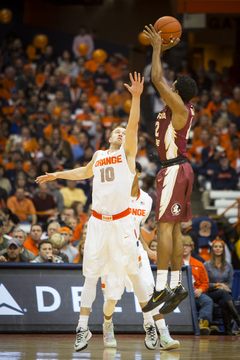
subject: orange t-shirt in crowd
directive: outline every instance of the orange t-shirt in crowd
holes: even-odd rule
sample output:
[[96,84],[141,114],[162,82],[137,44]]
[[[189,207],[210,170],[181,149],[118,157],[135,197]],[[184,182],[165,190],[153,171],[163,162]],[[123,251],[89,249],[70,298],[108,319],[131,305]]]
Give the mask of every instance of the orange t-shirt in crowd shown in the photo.
[[[53,129],[53,128],[52,124],[50,124],[46,126],[43,130],[44,133],[46,138],[49,139],[50,139]],[[65,140],[67,140],[68,136],[67,132],[63,129],[62,125],[60,125],[59,129],[60,129],[62,137]]]
[[232,113],[237,117],[239,117],[240,115],[240,101],[236,102],[238,101],[233,100],[229,103],[228,110],[228,111]]
[[88,219],[86,215],[82,215],[81,217],[81,221],[77,226],[75,230],[71,241],[72,243],[78,240],[79,240],[79,239],[81,235],[83,225],[87,220],[88,222]]
[[0,88],[0,97],[7,101],[10,99],[10,95],[8,91],[4,88]]
[[15,87],[15,80],[9,80],[8,78],[4,78],[1,83],[2,83],[3,88],[7,90],[8,92]]
[[121,122],[119,118],[117,117],[110,117],[106,116],[102,118],[102,125],[105,127],[110,128],[112,123],[115,122],[117,122],[120,126],[121,124]]
[[32,201],[29,199],[25,197],[22,201],[21,203],[18,201],[16,196],[12,196],[8,198],[7,202],[7,206],[12,212],[18,216],[20,221],[23,222],[23,221],[27,221],[27,215],[30,214],[36,214],[36,210]]
[[121,62],[117,65],[119,66],[113,66],[109,61],[106,65],[106,71],[109,76],[114,80],[121,77],[122,73],[121,72],[122,65],[126,64],[127,66],[128,64],[128,60],[125,58],[123,58]]
[[[194,128],[193,133],[192,144],[197,141],[201,139],[201,132],[203,128],[203,127],[202,126],[198,126]],[[215,129],[211,126],[206,126],[208,127],[204,128],[208,130],[210,135],[213,135],[215,133]]]
[[220,104],[218,105],[215,104],[214,101],[210,101],[207,106],[204,112],[208,115],[211,120],[215,114],[220,110]]
[[[231,146],[231,138],[229,134],[229,132],[228,132],[225,134],[221,135],[220,140],[220,146],[221,146],[226,149],[230,146]],[[235,136],[238,136],[240,139],[240,133],[238,132],[236,132]]]
[[100,64],[93,59],[86,61],[85,66],[86,69],[88,69],[93,73],[95,73],[97,71]]
[[151,241],[152,240],[154,239],[155,231],[156,230],[154,230],[150,232],[144,229],[143,228],[142,226],[141,228],[141,232],[145,241],[147,244],[148,246]]
[[35,244],[35,243],[31,238],[30,236],[29,238],[27,238],[24,244],[24,247],[28,250],[32,252],[33,252],[37,257],[39,252],[38,249]]
[[[5,166],[5,170],[15,169],[15,164],[14,162],[10,162]],[[30,167],[28,163],[26,162],[24,162],[23,169],[23,171],[27,173],[29,171]]]
[[239,148],[236,149],[232,149],[231,146],[228,146],[226,149],[226,153],[229,160],[231,162],[235,161],[239,156]]
[[79,74],[78,79],[77,78],[79,87],[81,87],[84,92],[87,93],[89,97],[93,96],[93,95],[95,88],[95,84],[93,80],[92,80],[88,82],[83,82],[82,80],[82,76],[83,75]]
[[108,104],[113,105],[114,109],[116,110],[119,106],[124,104],[125,102],[126,101],[131,99],[130,93],[125,91],[123,93],[119,93],[116,91],[115,91],[111,93],[108,100]]
[[31,138],[30,140],[27,140],[23,142],[24,150],[24,151],[29,152],[31,152],[37,150],[39,147],[37,142],[35,138]]
[[71,146],[79,145],[79,142],[76,137],[72,134],[68,137],[67,141],[70,143]]
[[[203,293],[207,291],[209,287],[209,280],[208,275],[203,263],[196,259],[192,257],[190,257],[190,261],[189,266],[191,266],[192,275],[195,281],[193,284],[194,290],[201,289]],[[182,263],[184,264],[184,260]]]
[[204,144],[202,141],[203,140],[199,140],[195,142],[192,147],[187,150],[187,156],[190,161],[193,157],[195,158],[197,163],[201,163],[201,156],[203,148],[209,146],[210,144],[209,142]]
[[7,138],[6,137],[2,137],[0,140],[0,153],[4,153],[6,144],[7,142]]
[[40,73],[36,75],[35,79],[36,85],[37,83],[38,87],[42,87],[45,83],[47,78],[43,73]]

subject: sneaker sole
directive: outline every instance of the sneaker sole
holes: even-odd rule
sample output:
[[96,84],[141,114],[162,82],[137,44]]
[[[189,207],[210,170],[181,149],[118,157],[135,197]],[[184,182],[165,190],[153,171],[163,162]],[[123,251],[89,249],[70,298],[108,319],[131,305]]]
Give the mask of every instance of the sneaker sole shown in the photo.
[[164,309],[165,304],[159,311],[159,313],[163,314],[167,314],[170,313],[175,310],[180,303],[186,298],[187,298],[188,294],[188,292],[184,294],[183,294],[180,299],[180,296],[177,297],[176,295],[176,301],[171,304]]
[[206,329],[203,328],[201,329],[200,330],[200,334],[203,335],[210,335],[210,329],[204,328]]
[[115,348],[117,346],[117,342],[113,343],[107,344],[104,343],[104,346],[108,348]]
[[[87,348],[88,344],[85,345],[85,346],[79,349],[77,349],[74,345],[74,350],[77,352],[83,350]],[[89,341],[91,339],[92,335],[93,334],[89,331],[88,330],[88,334],[86,338],[86,341]]]
[[85,346],[79,349],[75,348],[75,345],[74,348],[77,353],[78,352],[87,348],[88,344],[85,345]]
[[174,349],[178,349],[180,347],[180,343],[175,343],[167,347],[165,347],[161,346],[161,343],[160,346],[160,350],[165,350]]

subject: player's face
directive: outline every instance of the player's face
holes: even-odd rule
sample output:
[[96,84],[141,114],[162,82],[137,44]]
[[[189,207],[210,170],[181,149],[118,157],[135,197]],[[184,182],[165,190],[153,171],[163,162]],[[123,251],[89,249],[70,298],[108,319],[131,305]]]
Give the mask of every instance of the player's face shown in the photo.
[[220,242],[216,242],[213,246],[213,252],[215,256],[221,256],[223,252],[223,244]]
[[121,146],[124,142],[125,141],[126,129],[122,128],[116,128],[112,133],[112,134],[109,140],[110,144],[112,144]]

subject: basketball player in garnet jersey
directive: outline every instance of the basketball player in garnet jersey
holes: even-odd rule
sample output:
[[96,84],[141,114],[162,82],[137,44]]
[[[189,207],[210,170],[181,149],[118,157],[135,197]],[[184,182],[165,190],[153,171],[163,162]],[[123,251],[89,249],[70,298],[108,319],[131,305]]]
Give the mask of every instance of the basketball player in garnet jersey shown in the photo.
[[[152,199],[148,194],[139,188],[139,177],[141,176],[142,168],[140,163],[136,162],[136,174],[133,181],[130,207],[135,221],[137,234],[137,242],[141,267],[141,275],[148,290],[149,297],[151,297],[154,287],[154,280],[149,260],[149,257],[155,260],[156,256],[155,252],[151,251],[145,241],[141,233],[140,224],[145,222],[151,211],[152,207]],[[109,338],[108,333],[105,329],[111,324],[111,328],[113,329],[112,321],[115,306],[118,300],[120,300],[126,286],[128,291],[130,291],[132,287],[127,276],[118,280],[113,273],[110,273],[102,278],[102,288],[105,299],[103,313],[104,311],[104,322],[103,327],[104,345],[108,347],[116,347],[116,342],[113,330]],[[175,349],[180,347],[179,341],[172,339],[167,328],[163,315],[159,313],[159,309],[155,308],[152,312],[152,318],[150,319],[148,324],[144,324],[144,328],[146,332],[145,345],[148,349],[154,350],[157,346],[158,338],[154,321],[155,321],[160,334],[160,349]],[[105,308],[109,309],[107,315],[106,313]]]
[[[194,115],[194,109],[189,101],[195,96],[197,88],[195,81],[186,76],[179,77],[173,84],[171,90],[163,79],[162,68],[160,58],[161,52],[170,46],[162,44],[161,32],[157,33],[153,26],[150,25],[145,27],[144,33],[150,41],[153,48],[151,78],[160,95],[166,104],[165,108],[158,114],[155,126],[155,132],[156,144],[162,167],[156,178],[157,184],[157,200],[156,211],[157,231],[157,274],[156,287],[152,297],[143,311],[149,311],[164,302],[165,303],[160,310],[161,314],[166,314],[173,311],[179,304],[183,300],[188,296],[188,292],[181,284],[181,271],[183,251],[181,228],[181,222],[188,221],[191,217],[191,211],[190,198],[193,182],[193,172],[191,166],[187,161],[186,148],[191,125]],[[167,285],[169,260],[171,263],[171,278],[170,287]],[[172,47],[180,41],[177,39],[171,39]]]
[[[140,275],[134,222],[129,205],[131,198],[131,191],[135,170],[135,159],[137,152],[137,140],[138,124],[140,116],[140,97],[142,93],[144,79],[135,72],[133,77],[130,73],[131,86],[124,84],[132,95],[132,104],[127,128],[118,127],[113,130],[109,139],[110,147],[107,151],[98,151],[94,154],[92,159],[86,166],[72,170],[43,175],[37,178],[36,183],[43,183],[57,178],[74,180],[85,179],[93,176],[93,201],[92,205],[93,213],[88,223],[87,234],[84,251],[83,270],[85,281],[81,297],[81,307],[79,321],[76,330],[77,334],[74,349],[79,352],[88,346],[87,342],[92,335],[88,328],[88,320],[92,304],[95,299],[98,278],[112,272],[119,278],[128,275],[133,285],[134,291],[142,308],[146,305],[149,298],[147,289]],[[151,314],[146,313],[144,317],[144,323],[148,324]],[[111,332],[112,328],[107,330]]]

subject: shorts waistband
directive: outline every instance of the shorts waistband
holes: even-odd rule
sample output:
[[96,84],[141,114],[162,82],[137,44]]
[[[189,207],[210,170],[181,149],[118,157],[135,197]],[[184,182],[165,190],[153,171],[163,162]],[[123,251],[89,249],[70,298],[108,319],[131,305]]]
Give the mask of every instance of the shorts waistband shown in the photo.
[[161,162],[162,168],[170,167],[171,166],[183,164],[183,163],[188,162],[188,158],[186,157],[178,157],[173,159],[162,161]]
[[93,210],[93,211],[92,215],[96,218],[103,221],[112,221],[120,219],[127,216],[131,213],[131,209],[129,208],[127,208],[127,209],[120,213],[112,215],[106,215],[100,214]]

